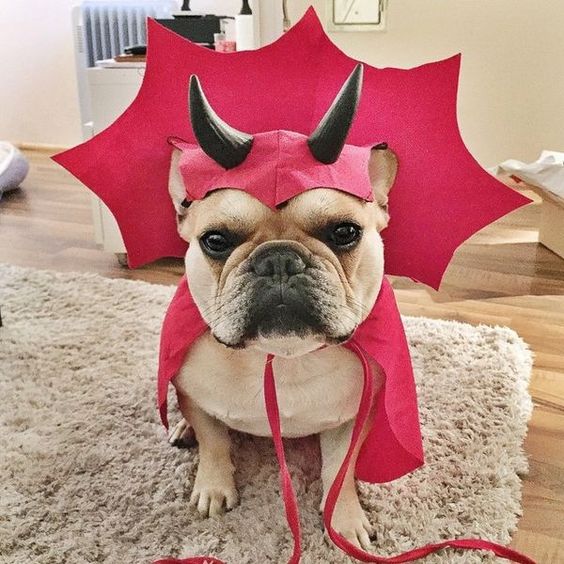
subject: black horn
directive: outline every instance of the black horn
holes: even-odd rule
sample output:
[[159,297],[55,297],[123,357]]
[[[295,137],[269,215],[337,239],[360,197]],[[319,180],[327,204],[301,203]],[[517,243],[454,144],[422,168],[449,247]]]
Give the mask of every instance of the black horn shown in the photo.
[[233,168],[242,163],[250,152],[254,136],[237,130],[226,123],[219,117],[210,105],[203,92],[197,76],[192,75],[190,79],[189,98],[190,119],[194,134],[201,148],[208,156],[227,169]]
[[363,66],[359,63],[346,80],[330,107],[319,123],[316,129],[308,138],[308,144],[311,152],[318,161],[327,164],[334,163],[338,158],[343,148],[357,108],[362,87]]

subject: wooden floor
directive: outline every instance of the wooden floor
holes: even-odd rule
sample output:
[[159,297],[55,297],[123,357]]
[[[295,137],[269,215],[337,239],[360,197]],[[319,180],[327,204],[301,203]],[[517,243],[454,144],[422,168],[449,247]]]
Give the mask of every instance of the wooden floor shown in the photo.
[[[475,324],[483,323],[509,326],[518,332],[535,352],[535,363],[530,390],[534,400],[535,407],[525,448],[530,458],[530,474],[524,480],[524,513],[512,545],[541,563],[564,562],[564,261],[537,243],[539,200],[531,191],[526,191],[536,202],[489,227],[474,237],[455,254],[439,293],[403,279],[393,280],[402,313],[463,321]],[[47,269],[97,272],[105,276],[144,280],[156,283],[175,284],[182,271],[181,260],[167,260],[133,271],[120,267],[114,257],[99,250],[94,243],[89,194],[71,176],[49,160],[47,152],[27,151],[33,167],[22,189],[6,196],[0,203],[0,262]]]

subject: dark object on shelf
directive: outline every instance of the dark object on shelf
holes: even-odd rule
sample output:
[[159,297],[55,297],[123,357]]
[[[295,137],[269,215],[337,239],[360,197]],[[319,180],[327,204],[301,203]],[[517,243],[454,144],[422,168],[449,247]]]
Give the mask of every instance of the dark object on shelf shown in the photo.
[[172,31],[196,43],[207,43],[213,45],[214,41],[214,34],[221,32],[221,26],[220,21],[224,16],[210,15],[203,16],[181,17],[174,19],[156,19],[157,22]]
[[134,55],[146,55],[147,47],[146,45],[131,45],[133,46],[128,46],[124,48],[124,52],[125,54]]
[[252,15],[252,11],[249,5],[248,0],[243,0],[241,9],[239,13],[239,15]]

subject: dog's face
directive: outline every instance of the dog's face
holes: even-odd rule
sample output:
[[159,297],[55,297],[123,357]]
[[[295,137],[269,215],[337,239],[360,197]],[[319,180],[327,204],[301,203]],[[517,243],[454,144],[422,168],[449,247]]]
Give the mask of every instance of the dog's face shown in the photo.
[[170,192],[179,215],[179,233],[190,244],[185,259],[187,276],[192,296],[214,337],[226,346],[240,348],[255,346],[266,352],[284,356],[297,356],[326,345],[345,342],[371,310],[381,285],[383,273],[383,245],[379,233],[388,223],[387,195],[395,177],[397,164],[394,154],[390,150],[372,149],[369,171],[374,191],[374,202],[366,202],[337,190],[321,188],[303,192],[274,211],[240,189],[224,189],[213,191],[202,200],[193,202],[186,211],[180,204],[186,195],[178,169],[178,152],[173,155],[170,179]]

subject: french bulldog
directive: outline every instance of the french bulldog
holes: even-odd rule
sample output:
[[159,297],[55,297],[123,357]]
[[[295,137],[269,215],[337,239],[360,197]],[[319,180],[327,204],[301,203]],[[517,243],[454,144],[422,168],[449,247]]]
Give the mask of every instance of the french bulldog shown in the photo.
[[[397,172],[397,157],[384,143],[371,150],[368,166],[374,199],[370,203],[335,189],[320,188],[303,192],[274,210],[240,189],[218,189],[185,208],[186,191],[178,166],[180,151],[174,150],[171,163],[169,191],[178,214],[178,233],[189,245],[184,261],[191,294],[209,328],[191,348],[180,372],[173,381],[184,419],[171,434],[173,442],[192,428],[199,445],[199,465],[190,501],[203,516],[216,516],[236,506],[238,499],[232,460],[229,429],[260,436],[271,436],[262,397],[265,353],[273,353],[283,437],[300,437],[319,433],[322,459],[323,506],[329,489],[347,451],[362,389],[362,372],[359,359],[342,344],[348,340],[373,307],[382,282],[384,270],[382,231],[388,223],[387,200]],[[334,512],[333,527],[353,544],[368,549],[372,528],[361,507],[355,487],[353,458]],[[371,362],[375,393],[383,382],[379,367]]]

